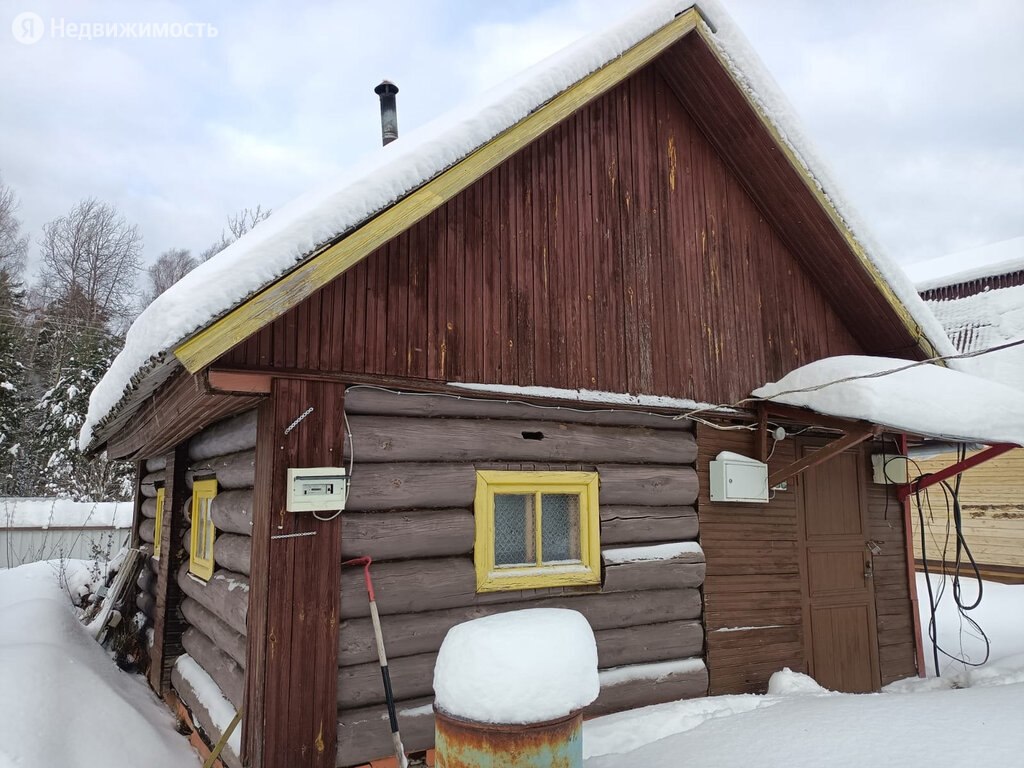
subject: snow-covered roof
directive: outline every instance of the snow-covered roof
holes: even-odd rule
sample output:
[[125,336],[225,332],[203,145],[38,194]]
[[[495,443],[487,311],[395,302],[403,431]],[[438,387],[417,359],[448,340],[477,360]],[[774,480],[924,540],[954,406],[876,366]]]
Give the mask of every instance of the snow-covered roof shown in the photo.
[[967,442],[1024,444],[1024,393],[999,383],[960,371],[929,364],[912,364],[905,360],[862,356],[837,356],[816,361],[792,371],[780,380],[755,389],[752,396],[766,400],[806,408],[821,414],[865,421],[912,434]]
[[999,242],[950,254],[937,258],[910,264],[904,267],[919,291],[957,284],[1016,271],[1024,270],[1024,235]]
[[[281,208],[238,241],[194,270],[154,301],[135,321],[128,333],[124,348],[93,392],[79,444],[85,449],[104,439],[95,430],[151,392],[174,371],[173,349],[348,233],[466,157],[589,74],[595,72],[696,5],[690,0],[655,0],[601,32],[586,37],[507,82],[379,150],[345,174]],[[736,81],[790,149],[794,157],[825,196],[869,259],[934,347],[943,352],[953,351],[946,337],[902,271],[886,258],[840,193],[827,168],[804,135],[788,103],[739,30],[716,0],[701,0],[698,8],[704,20],[698,30],[729,68]]]
[[0,528],[127,528],[131,526],[134,505],[130,502],[78,502],[67,499],[51,498],[27,498],[7,497],[0,499]]
[[[985,291],[968,296],[926,302],[933,313],[942,324],[954,345],[962,352],[974,352],[999,346],[1014,341],[1024,340],[1024,285]],[[974,374],[1010,386],[1024,390],[1024,345],[1009,348],[960,361],[957,367]]]

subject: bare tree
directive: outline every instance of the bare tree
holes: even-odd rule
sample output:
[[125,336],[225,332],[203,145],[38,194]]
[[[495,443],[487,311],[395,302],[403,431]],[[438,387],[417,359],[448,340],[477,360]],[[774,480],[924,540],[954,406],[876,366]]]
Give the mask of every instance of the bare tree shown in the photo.
[[189,250],[177,248],[166,251],[146,270],[150,285],[144,299],[144,306],[150,303],[193,269],[198,263]]
[[59,304],[64,319],[94,325],[129,320],[134,308],[133,293],[140,266],[142,239],[135,225],[129,225],[115,207],[91,198],[80,201],[67,215],[44,224],[41,248],[42,265],[40,284],[43,296],[48,306]]
[[18,279],[23,268],[28,245],[28,237],[20,234],[21,223],[16,215],[19,204],[13,190],[0,179],[0,279],[7,281],[14,281]]
[[246,208],[233,215],[228,215],[228,231],[222,231],[220,239],[212,244],[200,254],[200,261],[205,261],[220,252],[254,228],[257,224],[266,219],[273,213],[271,209],[264,210],[259,204],[254,208]]

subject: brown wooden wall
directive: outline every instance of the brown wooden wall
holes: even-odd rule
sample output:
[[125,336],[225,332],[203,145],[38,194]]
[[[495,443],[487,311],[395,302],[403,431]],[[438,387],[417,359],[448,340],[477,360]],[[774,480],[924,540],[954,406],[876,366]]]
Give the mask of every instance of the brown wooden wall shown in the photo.
[[589,105],[328,286],[225,356],[223,366],[292,368],[419,378],[666,394],[716,402],[733,401],[802,364],[821,357],[862,351],[811,279],[676,98],[655,63]]
[[[897,500],[895,487],[868,482],[867,492],[869,535],[880,551],[872,556],[879,652],[879,665],[882,685],[917,674],[914,626],[906,552],[905,528],[902,503]],[[866,468],[866,476],[871,479],[872,471],[869,464]],[[870,455],[865,450],[865,462],[870,462]],[[885,448],[891,452],[892,444],[888,441]],[[878,453],[883,450],[879,444]]]
[[[699,426],[697,470],[701,487],[698,504],[702,543],[708,564],[704,588],[710,694],[765,692],[770,675],[785,666],[800,671],[807,671],[801,613],[803,582],[800,571],[797,493],[792,479],[788,491],[779,491],[768,505],[709,503],[708,464],[722,449],[755,456],[754,434],[746,431],[721,431]],[[881,684],[916,674],[913,621],[905,549],[903,510],[892,488],[867,483],[868,534],[881,550],[873,559]],[[794,440],[779,442],[769,464],[772,472],[794,461]],[[863,451],[865,463],[870,461],[869,451]],[[865,476],[872,477],[869,465]]]
[[[711,504],[709,496],[709,464],[723,449],[755,456],[755,436],[750,431],[720,431],[699,425],[697,466],[700,484],[698,510],[701,527],[701,544],[705,551],[708,569],[704,587],[710,694],[764,693],[771,674],[785,667],[806,673],[802,617],[802,587],[798,551],[797,499],[795,491],[778,492],[770,504]],[[794,441],[780,441],[769,463],[772,472],[794,461]]]
[[[976,560],[991,578],[1017,582],[1024,581],[1024,450],[1015,450],[964,472],[960,492],[963,526],[966,540]],[[944,548],[949,554],[948,559],[952,560],[955,547],[953,540],[946,544],[947,525],[952,525],[944,495],[937,489],[932,489],[929,494],[932,509],[925,508],[926,542],[929,562],[941,561]],[[935,472],[957,462],[954,453],[920,461],[913,471],[923,473]],[[913,515],[915,555],[918,560],[922,559],[918,515]]]

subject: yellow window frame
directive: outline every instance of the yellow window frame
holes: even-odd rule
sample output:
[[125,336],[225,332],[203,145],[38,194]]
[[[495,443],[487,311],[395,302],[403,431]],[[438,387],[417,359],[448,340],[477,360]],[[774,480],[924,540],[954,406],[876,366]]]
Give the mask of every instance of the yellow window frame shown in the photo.
[[[597,472],[480,470],[476,472],[475,519],[476,532],[474,554],[478,592],[488,592],[579,585],[601,584],[600,559],[599,476]],[[537,564],[520,567],[495,566],[495,510],[494,497],[498,494],[534,495],[534,534],[538,543],[535,549]],[[540,544],[543,526],[541,496],[547,494],[577,495],[579,499],[580,564],[542,564],[543,555]]]
[[153,558],[160,558],[163,519],[165,500],[165,488],[161,486],[156,488],[156,499],[155,503],[156,509],[154,529]]
[[214,543],[216,531],[211,514],[211,503],[217,494],[217,479],[194,480],[193,486],[191,523],[189,573],[207,582],[214,575]]

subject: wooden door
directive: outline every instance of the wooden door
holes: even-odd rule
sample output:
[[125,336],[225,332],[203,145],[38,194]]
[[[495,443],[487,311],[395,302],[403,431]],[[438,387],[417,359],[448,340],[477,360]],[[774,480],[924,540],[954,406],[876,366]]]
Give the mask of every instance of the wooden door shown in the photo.
[[[799,478],[799,510],[804,632],[809,673],[822,685],[832,690],[851,692],[877,691],[880,686],[872,559],[867,543],[868,533],[865,487],[866,476],[861,449],[856,449],[842,454],[804,472]],[[801,458],[817,450],[820,444],[803,443],[797,447]]]

